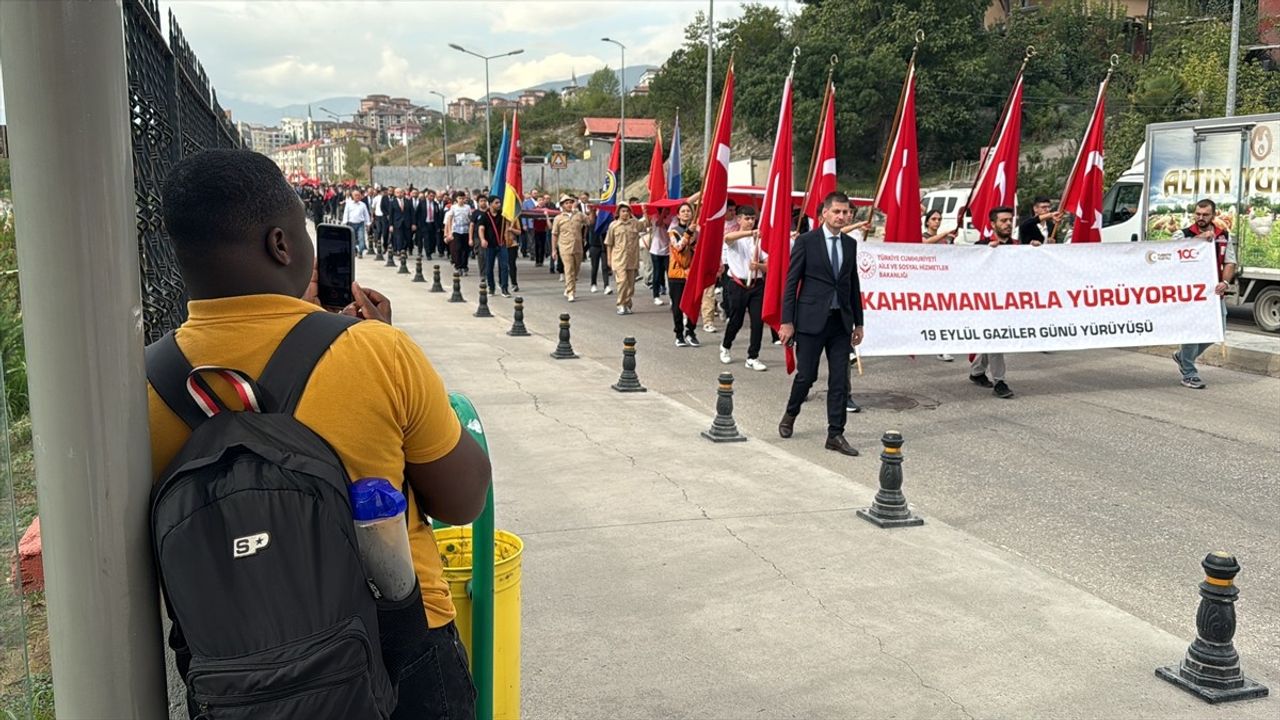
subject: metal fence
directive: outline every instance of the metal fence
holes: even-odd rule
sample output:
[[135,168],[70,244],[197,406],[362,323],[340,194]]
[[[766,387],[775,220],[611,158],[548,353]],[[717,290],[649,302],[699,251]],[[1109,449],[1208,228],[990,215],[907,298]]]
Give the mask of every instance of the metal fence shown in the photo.
[[145,332],[149,343],[180,324],[186,317],[186,294],[171,243],[161,221],[160,188],[170,168],[185,156],[210,148],[242,146],[239,134],[222,110],[202,68],[184,38],[173,12],[168,14],[169,44],[161,29],[157,0],[125,0],[123,4],[130,102],[135,193]]

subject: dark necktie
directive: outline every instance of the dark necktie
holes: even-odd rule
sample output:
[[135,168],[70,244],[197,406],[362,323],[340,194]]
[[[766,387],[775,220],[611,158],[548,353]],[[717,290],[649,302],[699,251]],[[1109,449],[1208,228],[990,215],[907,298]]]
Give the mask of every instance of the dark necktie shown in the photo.
[[[833,270],[833,279],[838,280],[840,272],[840,260],[838,250],[839,236],[834,236],[830,238],[831,246],[831,263]],[[833,294],[831,306],[834,310],[839,308],[839,297],[838,292]]]

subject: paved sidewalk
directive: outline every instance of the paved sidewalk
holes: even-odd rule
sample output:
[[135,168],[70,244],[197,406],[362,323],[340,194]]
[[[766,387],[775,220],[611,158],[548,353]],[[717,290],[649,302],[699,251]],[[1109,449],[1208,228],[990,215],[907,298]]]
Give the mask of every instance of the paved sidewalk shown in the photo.
[[[465,304],[454,304],[371,260],[360,260],[356,277],[392,297],[396,322],[424,347],[452,389],[469,393],[485,422],[493,453],[498,526],[524,538],[522,704],[524,718],[1276,718],[1280,711],[1276,697],[1218,707],[1207,705],[1153,676],[1154,667],[1178,662],[1194,632],[1195,581],[1185,587],[1186,632],[1175,637],[1010,554],[928,517],[923,527],[885,531],[853,516],[873,495],[880,461],[869,447],[839,475],[762,441],[716,445],[698,437],[712,419],[656,392],[626,395],[609,390],[620,368],[585,360],[552,361],[555,328],[531,327],[538,337],[508,338],[511,300],[493,299],[494,319],[474,319],[477,278],[464,279]],[[913,474],[911,437],[905,438],[905,492],[930,479]],[[1256,674],[1245,656],[1245,672],[1279,692],[1280,680]],[[1118,580],[1138,558],[1115,557]],[[1248,593],[1241,605],[1241,633],[1248,632]],[[646,382],[645,345],[639,347],[638,374]]]

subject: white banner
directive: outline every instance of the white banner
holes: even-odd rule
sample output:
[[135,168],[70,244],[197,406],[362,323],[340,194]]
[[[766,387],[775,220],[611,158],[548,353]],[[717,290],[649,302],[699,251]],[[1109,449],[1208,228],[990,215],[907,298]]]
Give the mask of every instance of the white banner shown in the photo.
[[1197,239],[1169,242],[1018,246],[892,244],[875,242],[859,244],[858,266],[865,316],[865,340],[859,348],[863,356],[885,356],[1064,350],[1222,341],[1225,329],[1220,300],[1213,292],[1218,277],[1212,244]]

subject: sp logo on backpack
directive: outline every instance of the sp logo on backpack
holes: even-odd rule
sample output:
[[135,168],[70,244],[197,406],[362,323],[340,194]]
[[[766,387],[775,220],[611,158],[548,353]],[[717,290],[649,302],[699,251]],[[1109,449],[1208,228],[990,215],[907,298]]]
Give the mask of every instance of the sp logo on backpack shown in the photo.
[[270,534],[265,532],[254,534],[233,539],[233,559],[237,559],[254,555],[260,550],[265,549],[270,543]]

